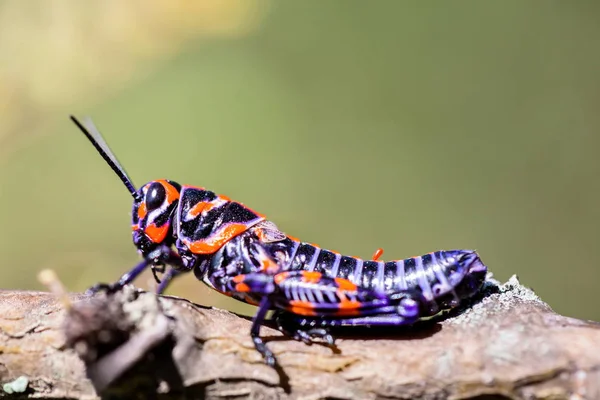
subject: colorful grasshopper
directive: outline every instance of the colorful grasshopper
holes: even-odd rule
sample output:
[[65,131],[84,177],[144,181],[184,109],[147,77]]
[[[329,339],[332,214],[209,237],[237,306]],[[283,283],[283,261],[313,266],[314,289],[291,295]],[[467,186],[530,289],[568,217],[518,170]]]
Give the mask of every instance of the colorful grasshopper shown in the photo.
[[[188,186],[164,179],[151,181],[137,190],[90,120],[85,128],[76,118],[71,117],[128,189],[133,198],[132,227],[133,241],[144,260],[113,284],[99,284],[92,289],[116,290],[132,281],[149,266],[156,277],[156,271],[164,273],[156,291],[162,293],[173,278],[182,273],[193,271],[197,278],[218,291],[259,307],[250,329],[254,344],[269,365],[275,365],[275,357],[258,335],[268,309],[277,309],[276,319],[280,330],[296,339],[309,343],[316,337],[332,344],[334,340],[326,328],[334,326],[356,326],[365,325],[396,326],[405,325],[455,306],[478,291],[485,279],[487,269],[475,251],[464,250],[438,251],[404,260],[380,261],[381,249],[377,251],[372,260],[364,260],[327,250],[285,234],[263,216],[240,203],[200,187]],[[172,267],[165,272],[165,265]]]

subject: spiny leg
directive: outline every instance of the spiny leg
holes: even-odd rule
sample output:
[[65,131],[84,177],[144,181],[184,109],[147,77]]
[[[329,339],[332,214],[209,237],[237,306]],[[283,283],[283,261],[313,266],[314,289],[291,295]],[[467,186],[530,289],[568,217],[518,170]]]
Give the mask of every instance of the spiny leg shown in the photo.
[[298,317],[297,315],[287,312],[279,311],[274,314],[273,318],[279,330],[287,336],[291,337],[308,345],[312,345],[316,341],[313,339],[319,339],[324,341],[328,346],[335,346],[335,338],[330,333],[328,329],[322,328],[307,328],[298,323],[292,318],[286,318],[287,315]]
[[298,326],[307,329],[324,329],[333,327],[366,326],[376,326],[380,327],[391,326],[401,326],[410,325],[416,322],[419,318],[406,318],[396,314],[387,314],[366,316],[362,317],[346,318],[314,318],[306,317],[286,312],[276,314],[276,323],[283,323],[289,326]]

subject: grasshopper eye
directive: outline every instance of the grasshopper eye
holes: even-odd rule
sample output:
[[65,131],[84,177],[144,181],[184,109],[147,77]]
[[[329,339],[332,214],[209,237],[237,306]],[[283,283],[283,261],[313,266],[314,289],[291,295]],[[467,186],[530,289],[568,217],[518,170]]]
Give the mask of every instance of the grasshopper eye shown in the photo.
[[145,199],[147,209],[150,211],[158,208],[162,205],[165,200],[166,196],[166,192],[162,184],[157,182],[153,182],[150,186],[147,191]]

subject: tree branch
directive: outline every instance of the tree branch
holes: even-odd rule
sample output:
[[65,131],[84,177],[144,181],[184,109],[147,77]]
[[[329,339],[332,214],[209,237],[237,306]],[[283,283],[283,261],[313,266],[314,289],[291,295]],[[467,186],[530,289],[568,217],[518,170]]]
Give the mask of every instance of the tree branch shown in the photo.
[[267,367],[254,349],[249,333],[249,320],[226,311],[198,306],[183,299],[138,291],[130,287],[111,295],[101,294],[91,298],[78,294],[70,295],[72,307],[65,311],[63,304],[52,294],[36,292],[0,291],[0,379],[8,392],[19,393],[27,383],[24,394],[41,398],[95,399],[97,391],[106,397],[121,396],[176,398],[182,397],[215,399],[232,398],[330,398],[343,399],[410,398],[443,399],[496,395],[500,398],[600,398],[600,324],[557,315],[531,291],[525,288],[514,277],[503,285],[488,281],[479,299],[448,315],[405,329],[355,329],[337,332],[337,349],[316,344],[311,346],[284,337],[276,330],[266,327],[261,330],[282,367],[278,370]]

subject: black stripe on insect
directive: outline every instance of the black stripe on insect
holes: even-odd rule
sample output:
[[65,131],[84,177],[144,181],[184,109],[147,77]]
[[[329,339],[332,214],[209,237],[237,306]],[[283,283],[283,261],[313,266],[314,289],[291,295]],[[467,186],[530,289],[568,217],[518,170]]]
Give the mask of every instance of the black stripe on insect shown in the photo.
[[[132,282],[145,268],[151,268],[158,283],[157,292],[162,293],[176,276],[191,271],[209,286],[242,301],[259,306],[250,331],[256,347],[269,365],[275,366],[275,357],[260,338],[259,332],[269,308],[277,310],[279,327],[286,334],[307,343],[318,337],[333,345],[328,328],[335,326],[398,326],[411,324],[422,318],[434,315],[441,310],[452,308],[479,291],[485,279],[487,269],[475,251],[466,250],[439,251],[402,260],[380,261],[381,250],[377,251],[371,261],[339,254],[285,234],[263,216],[240,203],[203,188],[185,185],[164,179],[148,182],[137,190],[90,119],[84,127],[76,118],[71,117],[127,188],[133,198],[132,221],[133,241],[143,259],[115,283],[96,285],[91,291],[102,289],[116,290]],[[156,272],[165,272],[165,266],[170,266],[159,281]]]

